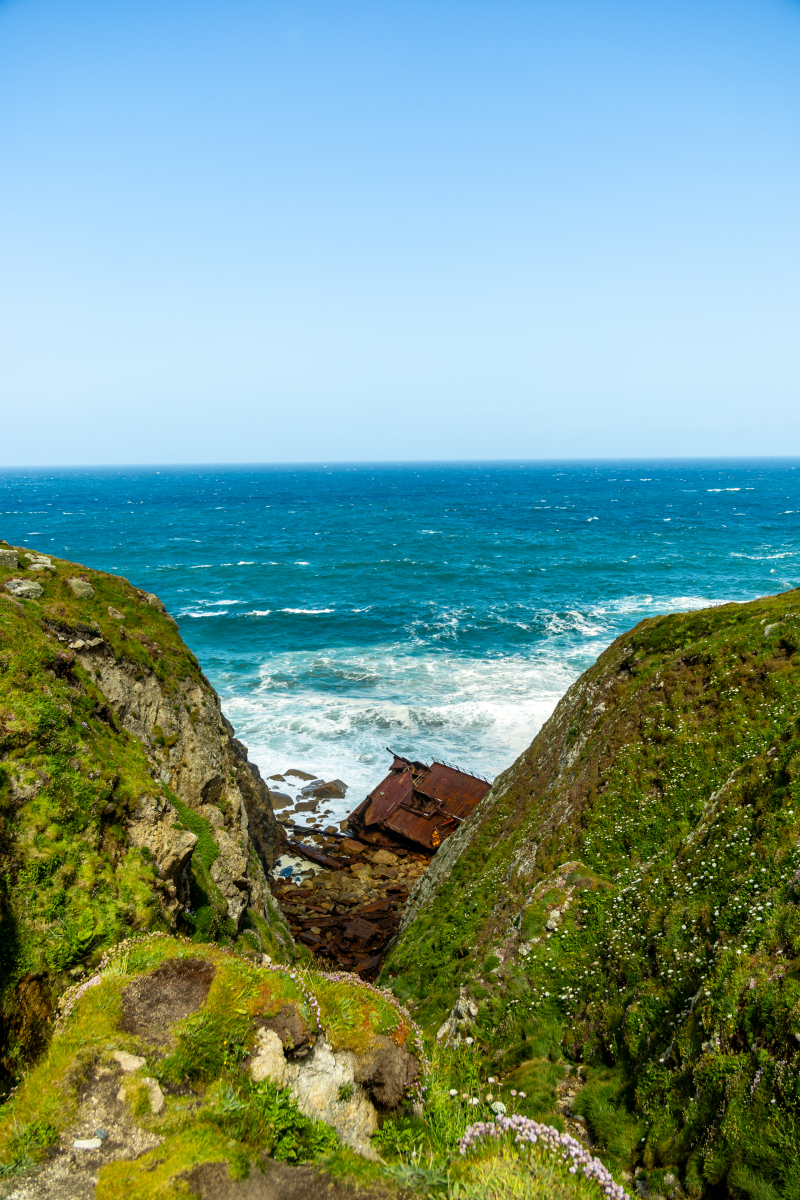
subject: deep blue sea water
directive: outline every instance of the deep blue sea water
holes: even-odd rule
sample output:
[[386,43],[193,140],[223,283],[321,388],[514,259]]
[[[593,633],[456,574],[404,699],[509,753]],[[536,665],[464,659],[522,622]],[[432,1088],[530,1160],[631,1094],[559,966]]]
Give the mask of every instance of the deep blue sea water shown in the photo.
[[618,634],[645,616],[732,600],[740,601],[800,585],[800,459],[781,461],[539,463],[6,470],[0,473],[0,533],[8,540],[118,573],[162,597],[222,698],[224,709],[266,776],[295,765],[350,784],[346,811],[381,777],[388,762],[386,746],[420,759],[435,756],[493,778],[527,745],[568,686]]

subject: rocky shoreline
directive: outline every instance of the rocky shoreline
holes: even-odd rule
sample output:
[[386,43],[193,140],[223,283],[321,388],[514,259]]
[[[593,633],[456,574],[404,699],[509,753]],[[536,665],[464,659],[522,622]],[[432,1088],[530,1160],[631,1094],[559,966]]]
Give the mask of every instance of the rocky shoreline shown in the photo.
[[[269,790],[273,808],[289,810],[278,818],[286,838],[270,877],[270,888],[285,917],[295,939],[320,959],[321,965],[338,967],[370,980],[376,978],[385,949],[397,933],[411,888],[429,867],[430,856],[398,845],[394,850],[373,847],[346,833],[347,821],[325,826],[315,814],[322,804],[321,820],[327,815],[323,801],[332,797],[343,798],[347,788],[340,780],[325,782],[309,772],[294,768],[269,779],[286,786],[291,778],[305,781],[296,798]],[[311,812],[302,826],[292,818]]]

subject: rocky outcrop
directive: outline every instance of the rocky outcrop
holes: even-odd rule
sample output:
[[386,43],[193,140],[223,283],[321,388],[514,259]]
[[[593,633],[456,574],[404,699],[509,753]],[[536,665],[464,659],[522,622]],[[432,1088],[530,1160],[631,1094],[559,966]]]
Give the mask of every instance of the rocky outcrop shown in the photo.
[[[210,869],[211,876],[228,904],[228,917],[238,926],[247,907],[275,907],[264,875],[276,859],[282,835],[269,803],[269,793],[255,765],[249,762],[246,749],[233,735],[233,728],[221,713],[218,696],[202,676],[188,675],[171,692],[166,690],[155,671],[137,671],[136,664],[115,655],[107,640],[95,638],[75,645],[78,660],[102,692],[118,724],[145,743],[155,774],[182,802],[210,820],[219,853]],[[145,594],[148,605],[155,598]]]
[[177,811],[165,798],[145,795],[141,797],[129,820],[128,827],[130,842],[133,846],[147,848],[155,860],[160,879],[167,896],[165,908],[174,917],[180,908],[189,901],[186,870],[197,842],[197,836],[180,826]]
[[459,996],[448,1017],[437,1030],[436,1040],[443,1043],[446,1047],[456,1047],[460,1045],[463,1037],[468,1036],[468,1030],[474,1027],[474,1023],[479,1013],[478,1005],[470,995],[467,988],[462,986],[459,991]]
[[375,1157],[370,1145],[370,1138],[379,1126],[378,1110],[367,1094],[358,1084],[358,1057],[350,1050],[333,1051],[324,1036],[319,1036],[309,1056],[293,1061],[286,1058],[281,1040],[273,1030],[265,1029],[259,1032],[256,1056],[252,1059],[250,1069],[253,1080],[268,1079],[276,1085],[290,1088],[301,1111],[306,1115],[325,1122],[333,1127],[344,1142],[368,1157]]
[[[267,1159],[311,1161],[333,1150],[338,1138],[366,1158],[377,1158],[370,1141],[382,1122],[397,1114],[409,1084],[424,1088],[423,1065],[401,1042],[410,1032],[408,1014],[391,998],[344,976],[335,981],[264,962],[260,966],[219,946],[195,945],[159,934],[118,945],[93,976],[62,996],[51,1055],[36,1075],[26,1077],[14,1099],[0,1111],[0,1172],[27,1175],[31,1182],[17,1181],[21,1196],[87,1196],[107,1190],[119,1160],[125,1160],[120,1195],[147,1196],[154,1169],[162,1195],[184,1194],[186,1163],[216,1162],[221,1148],[231,1162],[258,1163]],[[44,1095],[49,1142],[37,1143],[24,1163],[9,1164],[7,1131],[17,1129],[20,1110],[37,1120]],[[56,1088],[64,1101],[54,1110],[49,1098]],[[343,1030],[341,1011],[358,1016]],[[397,1040],[372,1031],[390,1025]],[[64,1191],[49,1190],[56,1178],[67,1181]],[[98,1009],[102,1014],[102,1037],[97,1038]],[[83,1162],[93,1169],[81,1174]]]

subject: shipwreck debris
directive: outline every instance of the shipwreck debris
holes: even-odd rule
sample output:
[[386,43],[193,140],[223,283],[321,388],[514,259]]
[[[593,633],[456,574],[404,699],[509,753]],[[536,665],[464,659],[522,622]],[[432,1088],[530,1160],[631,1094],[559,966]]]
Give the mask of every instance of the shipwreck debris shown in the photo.
[[[434,852],[470,813],[490,788],[489,781],[435,761],[431,766],[395,755],[388,775],[339,827],[318,827],[296,824],[289,815],[281,819],[286,837],[284,852],[273,870],[271,886],[296,940],[324,962],[374,980],[386,948],[397,931],[410,890],[427,869]],[[343,796],[346,786],[338,780],[326,785],[312,776],[318,793],[336,786]],[[294,768],[283,775],[304,778],[309,774]],[[295,801],[294,813],[302,810],[302,790]]]
[[430,765],[403,757],[390,750],[394,759],[388,775],[349,816],[350,829],[361,839],[376,845],[413,845],[433,854],[472,812],[491,786],[487,780],[434,760]]

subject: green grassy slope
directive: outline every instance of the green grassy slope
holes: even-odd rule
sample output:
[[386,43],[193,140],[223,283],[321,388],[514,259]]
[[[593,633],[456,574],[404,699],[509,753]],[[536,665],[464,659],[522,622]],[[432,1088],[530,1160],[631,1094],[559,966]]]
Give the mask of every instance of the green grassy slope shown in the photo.
[[[105,948],[133,932],[175,927],[166,910],[163,883],[149,851],[131,846],[126,824],[141,796],[167,797],[199,839],[192,861],[192,915],[181,915],[178,928],[203,940],[232,935],[226,904],[208,873],[216,851],[211,825],[199,813],[190,811],[161,781],[162,749],[127,732],[69,644],[102,638],[114,661],[123,664],[133,680],[156,678],[163,694],[179,699],[188,682],[202,686],[211,706],[217,703],[194,657],[181,640],[175,623],[125,579],[53,559],[53,570],[35,572],[0,565],[0,1075],[13,1076],[42,1049],[48,1030],[47,1018],[59,993],[101,957]],[[14,599],[4,586],[13,577],[37,582],[44,591],[38,599]],[[79,576],[92,584],[94,597],[76,598],[67,580]],[[260,935],[255,923],[244,933],[258,949]]]
[[800,1195],[800,850],[800,590],[754,602],[649,620],[616,641],[569,692],[527,752],[498,780],[472,820],[448,842],[419,888],[411,919],[388,959],[383,976],[401,997],[417,1001],[416,1016],[433,1032],[465,984],[480,1006],[471,1032],[485,1055],[485,1070],[546,1088],[541,1064],[563,1056],[580,1064],[587,1083],[574,1102],[611,1161],[629,1169],[645,1167],[652,1191],[668,1191],[673,1173],[692,1196],[719,1189],[760,1198]]

